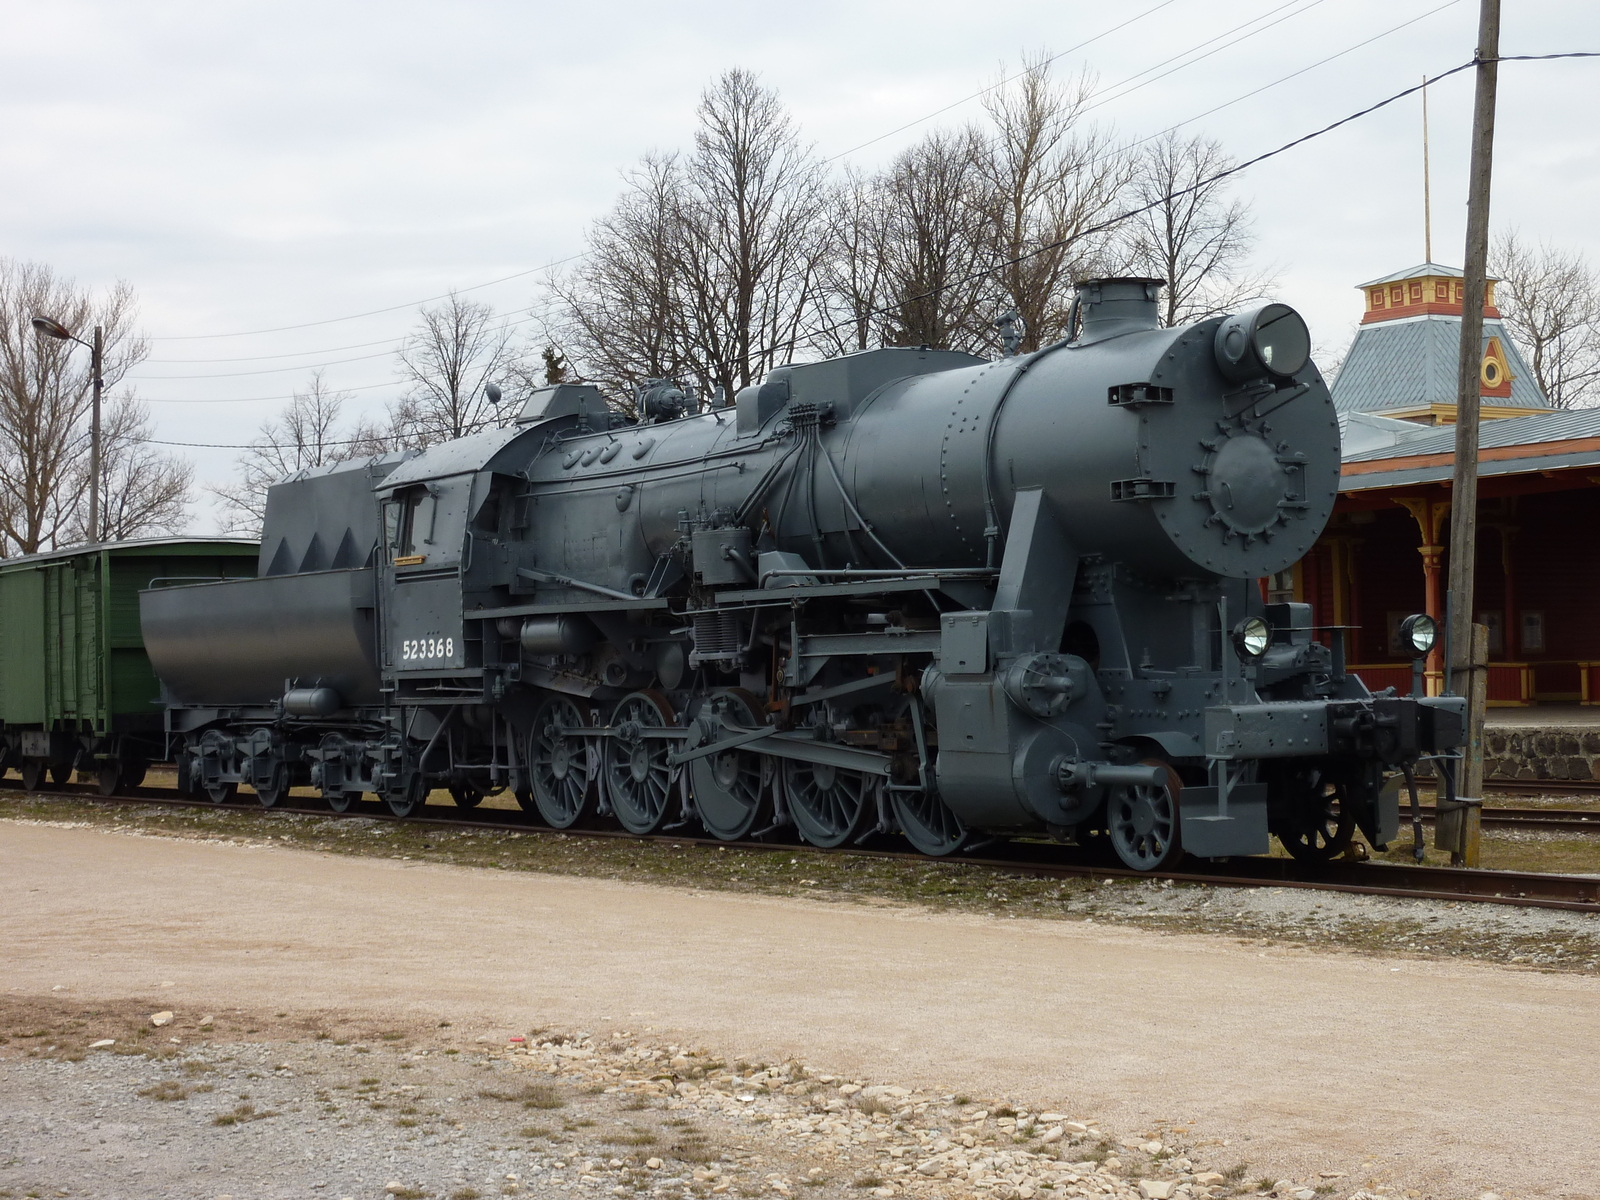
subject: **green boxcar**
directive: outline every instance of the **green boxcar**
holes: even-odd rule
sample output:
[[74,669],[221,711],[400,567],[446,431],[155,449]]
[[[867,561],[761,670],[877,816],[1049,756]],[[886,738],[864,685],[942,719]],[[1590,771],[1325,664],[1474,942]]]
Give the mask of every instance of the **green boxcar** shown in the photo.
[[250,540],[157,538],[120,542],[0,560],[0,767],[19,770],[28,789],[40,788],[46,778],[62,784],[74,769],[93,773],[104,793],[139,784],[147,765],[165,755],[158,685],[145,652],[140,631],[139,592],[156,582],[255,576],[259,544]]

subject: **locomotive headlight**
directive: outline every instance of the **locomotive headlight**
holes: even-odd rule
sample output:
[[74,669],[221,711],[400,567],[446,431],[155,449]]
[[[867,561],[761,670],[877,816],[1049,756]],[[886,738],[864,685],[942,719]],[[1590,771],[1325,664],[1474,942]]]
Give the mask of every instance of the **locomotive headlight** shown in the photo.
[[1310,357],[1310,335],[1303,318],[1287,305],[1273,303],[1254,310],[1228,316],[1217,329],[1214,345],[1216,361],[1223,374],[1233,382],[1241,383],[1268,378],[1283,380],[1291,378],[1304,368]]
[[1437,622],[1428,614],[1415,614],[1405,618],[1400,625],[1400,641],[1414,656],[1419,658],[1427,656],[1437,644],[1438,636]]
[[1271,641],[1271,628],[1262,617],[1253,616],[1245,619],[1235,626],[1232,635],[1235,648],[1240,657],[1249,660],[1261,657],[1266,651]]

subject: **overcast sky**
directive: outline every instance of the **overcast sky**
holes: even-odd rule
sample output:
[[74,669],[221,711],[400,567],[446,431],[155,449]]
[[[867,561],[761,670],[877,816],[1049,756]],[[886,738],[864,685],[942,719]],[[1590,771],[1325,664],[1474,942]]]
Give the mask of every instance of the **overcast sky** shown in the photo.
[[[124,278],[136,288],[153,352],[136,376],[165,439],[243,443],[322,362],[333,385],[354,390],[351,411],[377,411],[397,393],[391,346],[413,324],[417,301],[542,267],[581,252],[586,225],[615,199],[621,174],[645,152],[688,144],[698,91],[721,70],[743,65],[777,88],[820,153],[872,169],[929,129],[980,115],[974,101],[899,132],[890,132],[973,94],[1030,51],[1067,52],[1057,69],[1093,71],[1106,93],[1093,116],[1132,140],[1186,119],[1244,160],[1471,58],[1478,12],[1474,0],[1129,0],[1124,4],[1015,0],[1002,4],[814,0],[802,5],[706,3],[300,2],[0,2],[0,254],[42,262],[90,287]],[[1415,97],[1243,173],[1235,187],[1256,213],[1260,258],[1281,269],[1280,297],[1306,313],[1320,345],[1342,347],[1361,309],[1355,283],[1422,261],[1420,104]],[[1493,222],[1600,258],[1600,60],[1501,66]],[[1461,262],[1471,71],[1431,88],[1435,259]],[[1591,0],[1526,0],[1505,5],[1502,54],[1600,50],[1600,7]],[[470,292],[503,312],[526,311],[542,278],[536,272]],[[193,451],[205,480],[228,477],[233,451]],[[1199,115],[1349,48],[1344,55],[1210,115]]]

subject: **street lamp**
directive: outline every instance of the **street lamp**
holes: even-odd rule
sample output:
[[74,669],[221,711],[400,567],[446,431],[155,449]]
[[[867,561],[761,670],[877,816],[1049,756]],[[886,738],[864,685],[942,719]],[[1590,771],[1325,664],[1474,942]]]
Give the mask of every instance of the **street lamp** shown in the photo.
[[103,328],[99,325],[95,325],[92,345],[74,336],[64,325],[47,317],[35,316],[31,323],[39,334],[62,340],[73,341],[90,349],[92,356],[91,364],[93,397],[92,411],[89,512],[88,524],[89,542],[96,543],[100,541],[99,518],[99,504],[103,347]]

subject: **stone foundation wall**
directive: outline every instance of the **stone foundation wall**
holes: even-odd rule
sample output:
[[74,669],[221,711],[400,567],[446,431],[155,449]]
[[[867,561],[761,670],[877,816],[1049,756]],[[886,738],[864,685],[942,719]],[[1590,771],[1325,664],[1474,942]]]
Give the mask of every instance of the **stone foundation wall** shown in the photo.
[[1486,779],[1563,781],[1567,780],[1600,781],[1600,730],[1565,730],[1557,729],[1497,730],[1491,728],[1485,732],[1484,771]]

